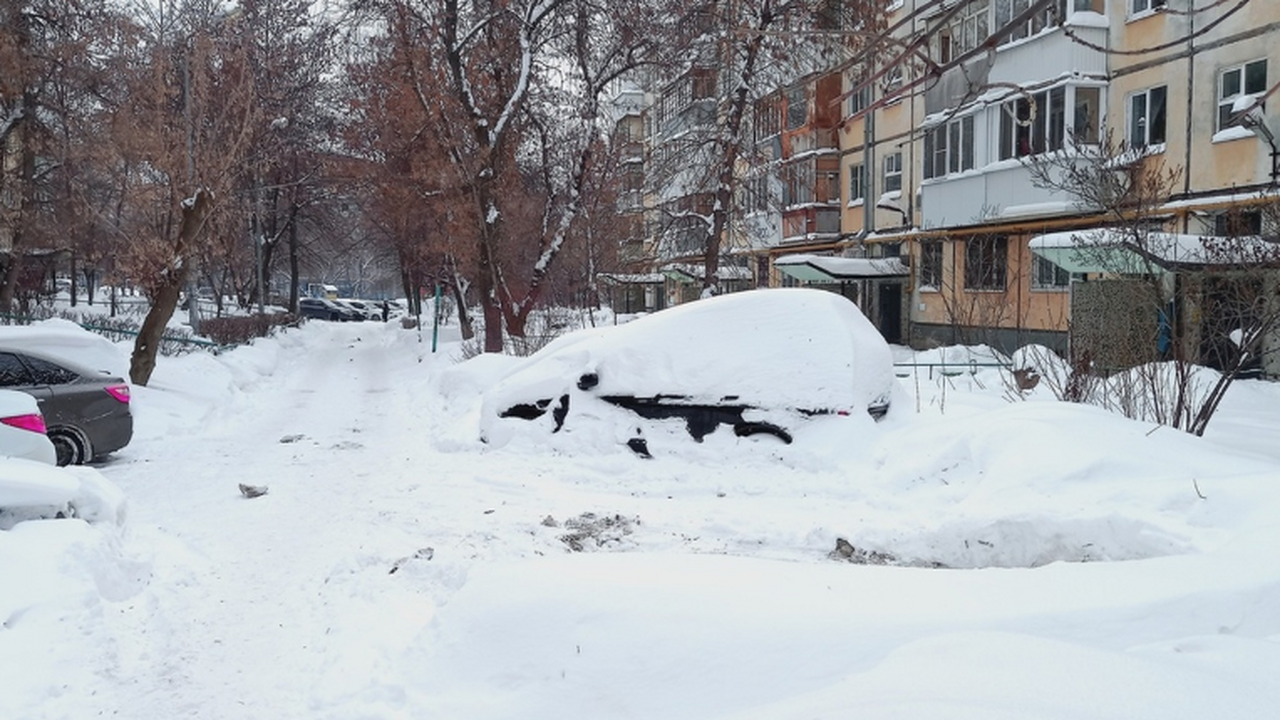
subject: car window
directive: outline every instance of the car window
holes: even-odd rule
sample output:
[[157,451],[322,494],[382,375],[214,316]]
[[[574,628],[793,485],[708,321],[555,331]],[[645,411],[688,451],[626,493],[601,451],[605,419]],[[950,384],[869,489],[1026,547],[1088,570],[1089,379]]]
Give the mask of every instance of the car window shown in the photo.
[[26,356],[25,360],[33,372],[36,384],[51,385],[57,385],[71,383],[78,379],[78,374],[56,364],[39,358]]
[[5,352],[0,354],[0,386],[8,387],[34,384],[30,373],[15,354]]

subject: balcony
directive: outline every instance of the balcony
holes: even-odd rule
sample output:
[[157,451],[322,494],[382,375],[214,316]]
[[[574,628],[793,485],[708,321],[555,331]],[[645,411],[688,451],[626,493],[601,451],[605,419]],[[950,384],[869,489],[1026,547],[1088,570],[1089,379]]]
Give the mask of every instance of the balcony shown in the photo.
[[924,182],[921,188],[924,226],[928,228],[959,227],[993,221],[1070,214],[1078,211],[1073,201],[1058,191],[1035,187],[1032,183],[1030,171],[1015,159],[990,164],[980,170]]
[[816,129],[807,131],[789,134],[792,157],[807,153],[824,150],[838,151],[839,145],[837,131],[833,129]]

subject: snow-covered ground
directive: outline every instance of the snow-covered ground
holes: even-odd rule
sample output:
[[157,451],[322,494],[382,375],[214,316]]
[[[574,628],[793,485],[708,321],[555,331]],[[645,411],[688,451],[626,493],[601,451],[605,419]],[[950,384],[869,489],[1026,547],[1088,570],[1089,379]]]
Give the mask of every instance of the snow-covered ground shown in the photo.
[[[995,369],[944,376],[934,368],[905,373],[894,408],[882,423],[824,421],[791,445],[714,433],[703,444],[643,461],[627,450],[577,453],[561,438],[553,449],[528,442],[492,448],[478,442],[481,393],[511,362],[488,356],[458,365],[456,336],[432,355],[430,338],[392,324],[313,324],[224,354],[162,359],[149,387],[134,388],[135,440],[97,469],[129,497],[124,521],[34,520],[0,533],[0,718],[630,718],[754,720],[787,718],[1174,719],[1274,717],[1280,695],[1280,385],[1250,381],[1237,384],[1205,440],[1038,397],[1016,403]],[[267,495],[247,500],[241,484],[267,486]]]

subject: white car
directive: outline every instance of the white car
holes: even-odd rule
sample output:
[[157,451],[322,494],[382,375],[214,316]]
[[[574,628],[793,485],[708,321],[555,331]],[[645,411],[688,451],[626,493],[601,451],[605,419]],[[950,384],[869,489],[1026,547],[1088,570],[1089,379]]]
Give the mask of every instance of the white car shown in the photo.
[[46,434],[46,425],[36,399],[27,393],[11,390],[0,390],[0,456],[20,458],[56,465],[56,449]]
[[530,433],[593,437],[622,444],[642,456],[649,456],[651,436],[669,437],[671,428],[679,428],[698,442],[723,427],[738,437],[760,436],[791,444],[798,429],[825,415],[879,420],[887,411],[896,385],[890,350],[885,340],[854,303],[838,294],[812,289],[771,289],[735,293],[683,304],[618,326],[589,329],[562,336],[511,369],[485,393],[480,419],[482,440],[496,446]]
[[354,309],[365,317],[366,320],[382,321],[382,313],[381,304],[376,302],[367,300],[347,299],[343,298],[336,301]]

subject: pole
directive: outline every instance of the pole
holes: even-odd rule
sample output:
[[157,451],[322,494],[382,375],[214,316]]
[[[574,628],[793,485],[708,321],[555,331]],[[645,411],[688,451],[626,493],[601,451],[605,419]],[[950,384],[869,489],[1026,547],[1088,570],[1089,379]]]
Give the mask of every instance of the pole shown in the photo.
[[436,282],[434,291],[433,310],[432,354],[436,352],[438,343],[438,333],[440,313],[441,289],[440,283]]

